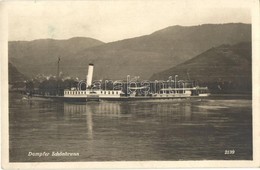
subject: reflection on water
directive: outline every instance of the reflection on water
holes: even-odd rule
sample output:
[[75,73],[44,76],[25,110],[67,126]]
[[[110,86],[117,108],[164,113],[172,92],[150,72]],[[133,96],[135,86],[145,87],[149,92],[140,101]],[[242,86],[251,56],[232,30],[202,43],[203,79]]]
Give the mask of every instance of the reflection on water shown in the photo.
[[91,109],[87,108],[86,110],[87,118],[87,126],[89,138],[92,140],[93,138],[93,126],[92,113]]
[[[138,160],[193,160],[252,159],[252,115],[251,100],[230,100],[220,99],[216,100],[212,99],[202,100],[170,100],[131,102],[104,102],[72,103],[49,101],[22,101],[19,96],[11,96],[10,101],[10,161],[16,162],[19,161],[121,161],[125,160],[129,161]],[[28,152],[54,152],[76,152],[81,155],[77,157],[28,157]],[[233,149],[237,152],[233,155],[224,155],[225,150]]]
[[177,114],[186,118],[184,119],[190,119],[191,115],[191,104],[187,103],[177,104],[179,103],[166,103],[162,104],[162,103],[158,104],[154,103],[142,103],[140,104],[136,102],[137,103],[123,102],[102,102],[98,103],[66,103],[62,103],[63,107],[64,113],[68,115],[73,116],[91,113],[95,113],[96,116],[120,117],[124,117],[131,116],[132,113],[137,113],[148,116],[152,115],[150,114],[154,112],[155,112],[162,116],[176,116],[176,113]]

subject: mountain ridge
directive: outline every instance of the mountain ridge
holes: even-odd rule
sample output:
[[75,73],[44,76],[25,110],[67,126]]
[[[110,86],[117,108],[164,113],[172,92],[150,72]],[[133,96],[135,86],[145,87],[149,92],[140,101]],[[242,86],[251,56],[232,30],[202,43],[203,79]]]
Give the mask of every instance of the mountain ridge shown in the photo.
[[[234,45],[222,45],[218,47],[212,48],[191,59],[176,66],[153,75],[150,80],[162,79],[166,79],[170,76],[178,75],[178,79],[186,80],[189,79],[198,81],[200,84],[209,86],[213,91],[219,92],[224,90],[227,92],[237,90],[237,92],[242,91],[246,91],[250,92],[252,89],[252,71],[251,73],[252,65],[252,49],[251,42],[241,42]],[[224,88],[220,86],[226,87]]]
[[[235,23],[230,23],[228,24],[210,24],[195,26],[172,26],[165,28],[167,31],[159,30],[147,35],[117,41],[108,43],[104,43],[80,50],[76,50],[71,53],[59,52],[65,56],[61,56],[61,67],[64,74],[84,78],[87,72],[87,67],[88,63],[95,63],[94,79],[122,79],[129,75],[138,75],[147,80],[153,74],[175,66],[188,60],[212,47],[221,45],[222,44],[234,44],[243,41],[251,41],[251,24]],[[32,60],[37,54],[28,54],[26,57],[30,58],[33,62],[15,61],[16,57],[9,56],[21,71],[30,76],[40,72],[44,74],[55,74],[56,70],[56,63],[57,57],[46,59],[42,62]],[[48,50],[55,57],[56,51],[51,45]]]
[[[102,69],[97,67],[97,74],[102,75],[97,79],[106,77],[114,79],[117,77],[121,78],[128,74],[135,75],[142,74],[139,76],[146,78],[152,75],[147,70],[149,69],[153,72],[157,72],[181,63],[207,50],[209,47],[216,46],[226,43],[231,44],[247,40],[251,41],[251,25],[245,24],[209,24],[200,31],[200,35],[187,36],[181,39],[176,39],[177,36],[174,29],[171,33],[158,34],[159,31],[153,33],[149,35],[146,35],[135,38],[127,39],[105,44],[101,46],[91,48],[77,54],[79,56],[79,60],[86,63],[90,62],[94,63],[99,67],[99,65],[104,66],[104,63],[111,63],[108,61],[115,61],[110,65],[118,69],[108,69],[106,73],[98,70]],[[184,27],[183,34],[177,35],[181,37],[192,34],[206,25],[200,26]],[[203,36],[207,31],[210,36],[212,34],[210,41],[208,36]],[[115,70],[120,70],[122,74],[116,75]],[[126,71],[120,66],[125,65]],[[228,27],[228,31],[224,31],[226,29],[221,27]],[[218,29],[220,30],[216,33],[213,32]],[[98,56],[98,58],[93,56],[93,54]],[[123,58],[128,58],[128,62]],[[218,27],[214,29],[210,27]],[[106,74],[110,72],[110,75]]]
[[32,77],[38,74],[43,73],[48,73],[55,74],[54,69],[51,70],[51,72],[48,72],[48,66],[55,67],[56,62],[58,57],[63,58],[61,59],[71,58],[79,51],[84,49],[103,44],[103,42],[92,38],[78,37],[74,37],[67,40],[45,39],[41,39],[30,41],[11,41],[8,43],[9,61],[13,63],[18,69],[29,77]]

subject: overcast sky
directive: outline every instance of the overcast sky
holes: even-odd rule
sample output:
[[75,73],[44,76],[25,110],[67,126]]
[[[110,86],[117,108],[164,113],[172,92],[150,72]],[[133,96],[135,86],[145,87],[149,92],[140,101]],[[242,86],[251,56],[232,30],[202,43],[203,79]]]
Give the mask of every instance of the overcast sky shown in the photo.
[[208,23],[225,23],[234,22],[251,23],[250,1],[240,0],[140,0],[142,1],[134,0],[129,1],[123,0],[96,1],[92,0],[90,1],[42,1],[18,2],[14,1],[5,3],[5,9],[8,9],[9,19],[9,40],[30,40],[47,38],[60,39],[67,39],[73,37],[91,37],[105,42],[109,42],[148,34],[163,28],[174,25],[181,25],[186,26],[203,24]]

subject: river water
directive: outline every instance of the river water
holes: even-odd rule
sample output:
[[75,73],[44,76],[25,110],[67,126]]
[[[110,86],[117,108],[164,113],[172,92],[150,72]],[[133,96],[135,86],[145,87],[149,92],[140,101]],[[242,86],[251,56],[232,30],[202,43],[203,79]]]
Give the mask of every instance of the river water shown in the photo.
[[[223,97],[217,98],[212,97],[201,100],[197,99],[186,99],[119,102],[96,102],[72,103],[55,101],[33,100],[22,100],[20,95],[10,94],[9,99],[10,103],[9,108],[9,154],[10,162],[21,162],[86,161],[119,161],[174,160],[252,160],[252,100],[248,99],[228,99]],[[52,152],[57,153],[75,153],[74,156],[52,156]],[[49,156],[27,156],[31,153],[50,153]]]

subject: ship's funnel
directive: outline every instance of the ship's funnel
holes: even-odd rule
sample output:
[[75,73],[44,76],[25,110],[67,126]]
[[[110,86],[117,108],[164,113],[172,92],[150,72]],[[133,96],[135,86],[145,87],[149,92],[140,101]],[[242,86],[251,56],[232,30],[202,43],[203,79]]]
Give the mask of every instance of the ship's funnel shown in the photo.
[[87,81],[86,85],[87,83],[87,87],[90,87],[92,84],[93,72],[94,68],[94,64],[89,64],[88,69]]

